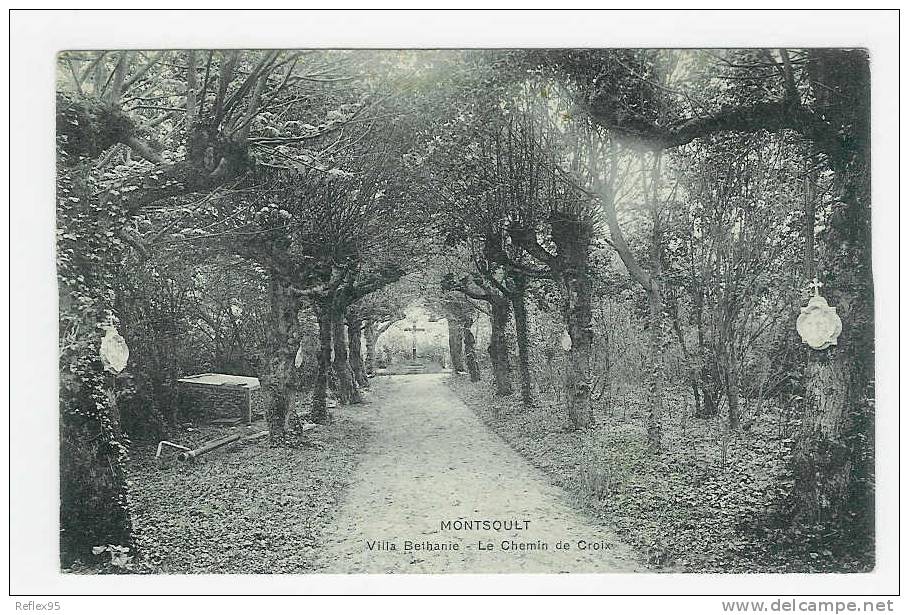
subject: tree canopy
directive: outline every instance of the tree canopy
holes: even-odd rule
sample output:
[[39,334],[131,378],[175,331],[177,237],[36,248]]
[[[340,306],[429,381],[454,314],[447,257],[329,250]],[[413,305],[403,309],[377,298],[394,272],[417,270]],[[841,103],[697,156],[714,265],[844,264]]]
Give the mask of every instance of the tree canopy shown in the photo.
[[[732,490],[732,478],[716,479],[740,513],[764,531],[760,562],[775,566],[788,554],[831,553],[831,569],[866,570],[873,566],[873,291],[871,280],[868,57],[861,49],[565,50],[257,50],[66,51],[57,56],[57,248],[60,320],[63,563],[70,564],[98,545],[133,545],[129,494],[130,450],[133,440],[162,439],[182,423],[176,380],[190,373],[212,371],[259,377],[269,398],[264,413],[273,447],[294,447],[305,423],[332,424],[332,405],[363,403],[372,379],[391,358],[380,352],[380,337],[416,303],[446,319],[452,378],[467,370],[476,388],[490,375],[496,400],[520,397],[521,412],[547,412],[580,442],[593,442],[627,423],[626,446],[642,451],[648,473],[675,463],[724,477],[729,464],[764,491]],[[803,345],[794,328],[799,309],[820,291],[845,323],[837,344],[818,350]],[[97,353],[103,335],[122,334],[131,352],[127,370],[113,374]],[[606,471],[588,443],[578,475],[599,486]],[[690,451],[711,443],[723,460],[707,467],[690,460]],[[696,443],[685,432],[690,420],[702,426]]]

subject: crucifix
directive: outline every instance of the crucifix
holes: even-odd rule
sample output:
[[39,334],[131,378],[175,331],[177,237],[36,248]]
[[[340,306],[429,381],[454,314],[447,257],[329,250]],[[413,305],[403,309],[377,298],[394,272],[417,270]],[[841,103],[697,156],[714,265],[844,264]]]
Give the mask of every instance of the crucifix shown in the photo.
[[816,276],[809,285],[813,290],[813,295],[816,296],[820,295],[819,290],[823,285]]
[[417,356],[416,351],[416,332],[420,331],[421,332],[426,330],[422,328],[417,328],[416,324],[417,323],[413,322],[411,328],[404,328],[404,331],[410,331],[412,335],[412,360],[416,360]]

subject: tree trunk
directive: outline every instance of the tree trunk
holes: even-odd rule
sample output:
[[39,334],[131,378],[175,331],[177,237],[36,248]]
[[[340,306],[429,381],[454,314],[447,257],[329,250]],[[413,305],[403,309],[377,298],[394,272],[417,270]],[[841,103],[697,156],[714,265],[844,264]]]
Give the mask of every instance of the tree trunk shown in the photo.
[[568,354],[568,365],[565,375],[565,389],[567,398],[569,423],[574,430],[585,429],[593,425],[593,415],[591,403],[592,377],[591,357],[593,345],[592,312],[590,300],[590,283],[586,270],[581,271],[577,270],[566,275],[565,319],[571,341],[571,348]]
[[701,413],[697,418],[712,418],[717,416],[721,406],[722,394],[718,369],[712,352],[709,357],[705,357],[706,363],[701,367],[699,380],[701,395]]
[[362,397],[356,383],[353,371],[350,366],[345,325],[344,309],[336,305],[332,312],[331,326],[334,355],[332,366],[338,383],[338,390],[339,402],[343,404],[353,404],[362,403]]
[[[672,324],[685,362],[686,370],[693,398],[694,408],[692,415],[696,418],[704,418],[701,391],[701,366],[696,361],[690,350],[686,341],[682,324],[680,319],[678,305],[678,298],[676,294],[668,304],[671,310]],[[701,357],[703,353],[700,349],[703,343],[703,332],[699,326],[699,347],[697,357]]]
[[317,316],[319,329],[319,348],[317,352],[317,369],[313,389],[311,419],[314,423],[327,424],[331,421],[327,406],[327,396],[329,372],[331,368],[332,348],[332,330],[329,300],[313,301],[314,310]]
[[473,321],[469,318],[465,318],[460,322],[463,332],[464,351],[466,366],[472,382],[478,382],[482,379],[476,354],[475,338],[472,332],[472,327]]
[[729,429],[734,431],[739,429],[741,424],[740,395],[740,390],[738,372],[735,365],[729,365],[724,376],[725,384],[725,390],[727,402],[728,420]]
[[465,370],[463,349],[464,343],[463,329],[460,322],[453,316],[448,316],[446,319],[448,331],[448,338],[452,369],[456,373],[463,373]]
[[296,334],[299,305],[296,299],[273,273],[269,286],[271,307],[269,336],[270,356],[268,364],[269,372],[264,378],[266,387],[271,396],[271,401],[265,412],[271,440],[278,441],[283,436],[288,419],[294,416],[296,393],[294,360],[299,344]]
[[[648,198],[651,214],[652,229],[650,251],[650,283],[647,289],[648,297],[650,336],[650,369],[648,387],[648,447],[651,453],[660,453],[662,444],[663,364],[663,315],[662,278],[662,219],[659,203],[659,192],[661,161],[661,154],[656,152],[651,177],[651,184]],[[642,189],[647,190],[646,183]]]
[[813,524],[825,524],[835,520],[846,521],[841,517],[850,494],[850,479],[853,469],[852,448],[844,438],[852,426],[848,403],[851,375],[846,363],[838,358],[835,351],[808,351],[819,355],[809,357],[806,367],[807,386],[802,423],[794,458],[796,473],[796,515],[801,521]]
[[696,408],[695,417],[705,419],[715,417],[719,411],[720,399],[718,392],[718,380],[715,375],[716,370],[712,352],[708,353],[706,337],[704,328],[703,309],[703,296],[700,290],[696,290],[693,294],[693,307],[697,330],[698,338],[697,360],[698,364],[696,378],[692,385],[695,392],[695,399],[700,401]]
[[835,206],[818,244],[820,269],[817,274],[823,283],[823,294],[844,323],[837,345],[824,350],[805,350],[809,357],[805,369],[806,400],[801,433],[792,459],[796,476],[794,518],[834,526],[841,535],[857,542],[856,547],[873,558],[875,517],[874,491],[874,291],[872,278],[871,205],[871,183],[869,161],[870,134],[868,130],[869,78],[867,58],[863,52],[854,52],[857,66],[850,73],[849,88],[856,92],[854,133],[848,142],[849,152],[834,168],[843,183],[843,197]]
[[515,278],[515,283],[511,293],[510,298],[514,313],[520,377],[522,402],[525,407],[533,407],[532,381],[530,370],[530,347],[526,303],[526,280],[520,276]]
[[[126,456],[129,444],[119,427],[119,413],[112,390],[104,386],[105,373],[94,350],[78,358],[78,385],[61,386],[60,468],[61,472],[61,563],[69,566],[75,558],[89,563],[97,560],[90,547],[110,544],[133,547],[128,497]],[[144,206],[161,199],[212,189],[245,173],[251,167],[245,144],[233,142],[224,148],[225,139],[212,139],[201,148],[189,147],[184,161],[166,164],[138,138],[139,129],[118,107],[100,100],[88,100],[57,92],[58,153],[69,154],[60,158],[58,191],[70,165],[81,167],[116,143],[122,143],[156,164],[148,172],[136,174],[112,190],[80,190],[79,196],[100,211],[110,211],[109,219],[138,212]],[[104,257],[85,271],[90,292],[95,292],[97,314],[102,314],[112,306],[103,298],[108,288],[104,279],[124,263],[114,244],[107,244]],[[83,322],[82,332],[88,331],[86,348],[95,348],[97,319],[91,318],[96,322]],[[218,173],[204,164],[203,156],[221,162],[225,161]],[[59,275],[61,297],[69,297],[69,284]],[[120,89],[124,75],[121,69],[114,81],[112,93]],[[103,64],[96,64],[96,74],[101,75]],[[110,399],[103,399],[106,390]],[[129,222],[121,225],[128,230]]]
[[133,547],[132,526],[128,505],[126,453],[129,442],[120,431],[115,403],[109,394],[106,408],[95,415],[64,412],[61,422],[60,437],[60,551],[61,565],[70,566],[77,559],[85,563],[93,560],[92,547],[109,544]]
[[375,371],[375,347],[377,339],[375,321],[371,318],[367,318],[364,322],[363,335],[365,342],[366,351],[365,356],[365,371],[368,377],[374,375]]
[[690,384],[692,391],[694,406],[693,416],[696,418],[703,418],[703,408],[699,383],[698,378],[692,377]]
[[491,309],[491,330],[489,352],[491,360],[497,395],[506,396],[513,394],[513,388],[511,380],[511,362],[506,333],[510,315],[510,305],[508,299],[500,295],[495,295],[490,303]]
[[362,353],[362,338],[363,320],[352,310],[348,310],[347,324],[347,328],[349,344],[349,362],[356,384],[361,387],[368,388],[369,386],[365,362]]
[[593,319],[591,302],[592,288],[588,267],[589,246],[593,231],[592,224],[572,213],[563,215],[552,222],[552,236],[560,258],[560,271],[556,277],[561,281],[563,297],[563,316],[571,341],[565,378],[567,413],[571,428],[577,430],[589,428],[594,424],[591,400],[592,382]]
[[648,293],[649,321],[649,348],[648,391],[648,415],[647,430],[648,448],[653,453],[659,453],[661,449],[662,427],[662,382],[663,372],[662,349],[662,302],[659,278],[654,275],[651,279],[651,287]]

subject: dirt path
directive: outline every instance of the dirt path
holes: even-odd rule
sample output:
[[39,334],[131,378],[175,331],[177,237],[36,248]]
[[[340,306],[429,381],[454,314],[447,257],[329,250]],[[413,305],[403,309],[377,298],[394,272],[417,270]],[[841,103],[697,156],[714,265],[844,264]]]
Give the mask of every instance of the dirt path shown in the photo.
[[[388,377],[374,380],[369,405],[341,410],[362,420],[377,423],[377,436],[358,468],[338,515],[323,535],[319,559],[320,572],[357,573],[633,572],[640,569],[630,548],[620,543],[609,529],[596,525],[566,504],[564,494],[494,434],[443,384],[447,374]],[[456,529],[459,520],[508,524],[527,529]],[[569,544],[569,550],[555,548],[561,542]],[[600,548],[581,548],[584,543]],[[432,548],[445,544],[449,549]],[[451,529],[442,525],[453,521]]]

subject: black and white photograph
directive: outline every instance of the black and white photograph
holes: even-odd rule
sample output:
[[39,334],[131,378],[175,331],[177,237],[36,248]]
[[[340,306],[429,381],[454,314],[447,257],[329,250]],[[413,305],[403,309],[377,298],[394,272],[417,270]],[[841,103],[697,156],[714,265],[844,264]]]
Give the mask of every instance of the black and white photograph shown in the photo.
[[[52,219],[56,328],[49,387],[57,405],[26,409],[45,416],[55,446],[39,451],[52,471],[57,577],[131,580],[192,575],[385,575],[605,575],[612,593],[638,575],[696,580],[724,575],[862,578],[881,568],[880,498],[896,494],[895,467],[881,491],[878,414],[897,414],[896,399],[882,407],[877,394],[880,287],[897,281],[879,268],[876,234],[898,218],[897,201],[873,193],[872,84],[881,61],[867,46],[804,41],[743,45],[617,44],[605,30],[598,45],[372,45],[314,44],[302,33],[295,44],[237,46],[225,31],[221,45],[79,44],[53,52],[54,168],[53,202],[30,203]],[[256,594],[255,579],[235,591]]]

